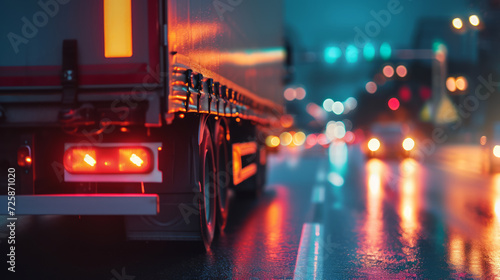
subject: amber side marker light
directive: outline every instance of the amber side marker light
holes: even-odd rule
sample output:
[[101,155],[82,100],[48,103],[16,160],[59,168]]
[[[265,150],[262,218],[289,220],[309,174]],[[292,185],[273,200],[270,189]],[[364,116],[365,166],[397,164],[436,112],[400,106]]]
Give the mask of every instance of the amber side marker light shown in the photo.
[[153,155],[150,149],[145,147],[74,147],[69,149],[65,152],[64,159],[64,166],[66,171],[75,174],[142,174],[151,172],[153,167]]
[[106,58],[127,57],[131,57],[133,53],[132,32],[132,11],[131,0],[103,0],[104,16],[104,54]]
[[23,146],[19,148],[17,154],[17,162],[20,167],[24,167],[27,168],[31,167],[32,163],[32,161],[31,148],[28,146]]

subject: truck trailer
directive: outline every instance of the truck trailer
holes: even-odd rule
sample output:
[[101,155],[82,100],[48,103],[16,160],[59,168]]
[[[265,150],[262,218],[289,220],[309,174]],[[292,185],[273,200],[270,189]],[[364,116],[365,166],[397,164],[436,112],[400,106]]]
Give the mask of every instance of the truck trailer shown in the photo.
[[124,218],[127,238],[131,240],[176,240],[199,241],[208,250],[217,232],[223,231],[227,221],[229,192],[255,197],[262,191],[265,183],[267,154],[265,138],[280,128],[280,119],[283,113],[282,87],[286,73],[281,0],[23,0],[2,2],[0,12],[0,99],[0,181],[2,185],[0,214],[11,218],[20,215],[120,216]]

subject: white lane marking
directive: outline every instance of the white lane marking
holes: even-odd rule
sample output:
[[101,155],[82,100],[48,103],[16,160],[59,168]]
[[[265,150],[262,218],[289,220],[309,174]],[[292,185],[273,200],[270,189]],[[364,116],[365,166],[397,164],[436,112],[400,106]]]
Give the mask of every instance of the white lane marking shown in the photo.
[[316,203],[323,203],[325,199],[325,187],[323,186],[315,186],[313,189],[312,195],[311,197],[311,201],[313,204]]
[[319,167],[317,174],[316,175],[316,180],[318,183],[322,183],[323,182],[326,180],[326,172],[324,167],[323,164]]
[[322,224],[316,223],[304,223],[302,230],[301,237],[293,279],[301,280],[302,279],[323,279],[323,257],[324,243],[322,239],[323,237],[323,228]]

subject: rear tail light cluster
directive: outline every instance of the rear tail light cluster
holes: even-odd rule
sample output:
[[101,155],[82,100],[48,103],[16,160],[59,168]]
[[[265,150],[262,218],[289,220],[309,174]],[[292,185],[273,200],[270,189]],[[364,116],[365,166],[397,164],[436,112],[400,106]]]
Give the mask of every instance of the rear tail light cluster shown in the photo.
[[64,157],[64,166],[67,172],[74,174],[143,174],[151,172],[154,166],[154,159],[152,151],[146,147],[72,147],[66,150]]

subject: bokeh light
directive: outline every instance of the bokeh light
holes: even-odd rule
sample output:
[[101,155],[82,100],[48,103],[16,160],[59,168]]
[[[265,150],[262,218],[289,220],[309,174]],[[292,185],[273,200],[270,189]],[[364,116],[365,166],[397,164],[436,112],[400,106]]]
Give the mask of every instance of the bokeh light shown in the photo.
[[291,88],[287,88],[284,93],[284,95],[285,99],[289,101],[293,101],[296,97],[296,93],[295,89]]
[[373,45],[374,44],[368,43],[364,46],[363,51],[363,55],[366,61],[372,61],[374,59],[375,55],[375,49]]
[[313,146],[317,144],[317,138],[316,134],[311,134],[307,136],[306,140],[306,144],[309,146]]
[[407,151],[411,151],[415,146],[415,143],[413,139],[411,138],[406,138],[403,142],[402,144],[403,148]]
[[292,135],[288,132],[283,132],[282,134],[281,132],[280,139],[281,145],[286,146],[290,145],[292,143],[293,139]]
[[324,54],[324,58],[327,63],[332,64],[336,62],[338,58],[339,58],[342,56],[342,52],[340,48],[335,46],[331,46],[333,47],[329,47],[325,48]]
[[368,149],[373,152],[377,151],[380,147],[380,141],[378,139],[374,138],[373,138],[369,140],[368,145]]
[[337,101],[335,102],[334,103],[332,107],[332,111],[337,115],[339,115],[343,113],[344,111],[344,104],[343,106],[342,102]]
[[400,103],[398,99],[396,98],[391,98],[390,100],[389,98],[388,104],[389,108],[394,111],[398,110],[400,106]]
[[306,136],[305,133],[301,132],[298,132],[293,135],[293,141],[294,145],[299,146],[303,145],[304,144],[306,140]]
[[352,97],[348,97],[344,103],[345,110],[350,110],[348,111],[354,110],[357,106],[358,103],[357,102],[356,98]]
[[463,27],[463,23],[461,19],[459,18],[455,18],[452,20],[452,24],[455,29],[461,29]]
[[472,15],[469,17],[469,21],[472,26],[478,26],[480,23],[479,17],[476,15]]
[[371,94],[374,94],[377,90],[377,86],[375,82],[371,81],[367,83],[365,87],[367,92]]
[[358,52],[359,52],[357,47],[353,45],[348,45],[350,46],[347,46],[345,54],[346,61],[349,63],[356,63],[358,60]]
[[493,149],[493,153],[495,157],[500,158],[500,145],[495,145]]
[[332,107],[334,103],[335,102],[331,99],[329,98],[325,100],[324,99],[323,106],[324,110],[328,112],[331,112],[332,111]]
[[455,83],[458,90],[462,91],[466,90],[468,85],[467,80],[465,77],[461,76],[459,77],[457,77]]
[[280,142],[280,138],[276,136],[268,136],[266,139],[266,145],[269,147],[275,147],[279,146]]
[[392,50],[391,45],[385,42],[381,44],[380,49],[380,56],[383,58],[381,59],[387,60],[391,58],[392,52]]
[[298,100],[303,100],[306,96],[306,92],[304,88],[300,87],[299,87],[295,89],[296,95],[295,99],[296,98]]
[[406,102],[410,101],[412,96],[412,94],[411,89],[407,86],[405,85],[401,87],[398,92],[398,95],[401,100],[401,101]]
[[396,68],[396,72],[398,76],[403,78],[404,77],[407,75],[407,69],[404,65],[400,65]]
[[394,73],[394,69],[391,65],[388,65],[384,66],[384,67],[382,71],[385,77],[389,78],[393,77]]
[[451,92],[455,92],[456,90],[456,82],[454,77],[448,77],[446,81],[446,85],[447,89]]

